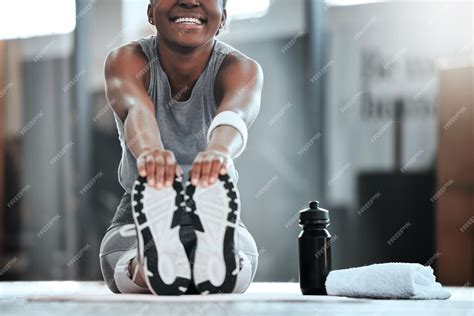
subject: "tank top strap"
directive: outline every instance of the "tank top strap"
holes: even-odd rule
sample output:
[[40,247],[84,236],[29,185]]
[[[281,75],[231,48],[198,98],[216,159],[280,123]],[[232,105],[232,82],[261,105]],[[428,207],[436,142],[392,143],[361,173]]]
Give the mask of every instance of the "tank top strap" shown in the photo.
[[215,79],[217,75],[221,65],[227,55],[232,52],[237,51],[236,49],[229,45],[216,39],[215,41],[213,53],[209,62],[206,72],[206,77],[207,77],[205,81],[209,83],[212,88],[212,92],[215,83]]
[[148,94],[151,95],[153,88],[156,84],[156,81],[159,77],[159,73],[158,68],[159,58],[156,47],[157,43],[157,38],[153,35],[147,36],[149,37],[139,38],[137,41],[148,60],[147,67],[142,70],[143,73],[136,74],[138,75],[144,75],[144,71],[149,71],[150,77],[150,81],[148,89]]
[[216,38],[215,51],[223,55],[227,55],[232,52],[236,51],[237,50],[233,47],[217,39]]

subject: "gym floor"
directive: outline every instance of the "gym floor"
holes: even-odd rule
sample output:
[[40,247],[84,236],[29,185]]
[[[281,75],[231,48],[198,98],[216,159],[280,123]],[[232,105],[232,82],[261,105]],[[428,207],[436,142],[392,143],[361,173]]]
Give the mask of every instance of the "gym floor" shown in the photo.
[[470,287],[448,287],[452,294],[451,299],[442,301],[438,300],[429,301],[423,300],[390,300],[354,299],[342,297],[322,296],[301,296],[298,283],[253,283],[245,294],[194,295],[175,297],[161,297],[150,295],[122,295],[112,294],[106,287],[104,283],[96,282],[52,281],[54,282],[0,282],[0,316],[43,315],[102,315],[131,315],[136,316],[147,315],[152,312],[157,315],[324,315],[351,315],[365,313],[376,315],[461,315],[465,316],[474,315],[474,289]]

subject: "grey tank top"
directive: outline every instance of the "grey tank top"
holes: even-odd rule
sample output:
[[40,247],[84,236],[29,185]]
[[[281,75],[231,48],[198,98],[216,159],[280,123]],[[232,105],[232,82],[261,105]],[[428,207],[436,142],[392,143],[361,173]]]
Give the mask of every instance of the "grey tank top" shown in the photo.
[[[148,94],[153,102],[155,107],[156,118],[164,147],[174,153],[179,165],[183,168],[185,181],[189,176],[189,172],[196,155],[201,151],[205,150],[207,145],[207,133],[217,108],[214,93],[214,82],[221,64],[227,55],[236,49],[216,39],[209,61],[204,71],[198,79],[188,100],[180,102],[173,99],[169,82],[166,74],[161,66],[157,48],[157,37],[153,35],[146,38],[141,38],[137,41],[140,45],[149,62],[150,82],[149,80]],[[124,125],[120,118],[114,113],[122,150],[122,155],[118,170],[118,179],[123,188],[130,194],[134,182],[138,176],[136,160],[130,151],[125,141]],[[229,176],[237,183],[238,175],[232,160],[229,166]]]

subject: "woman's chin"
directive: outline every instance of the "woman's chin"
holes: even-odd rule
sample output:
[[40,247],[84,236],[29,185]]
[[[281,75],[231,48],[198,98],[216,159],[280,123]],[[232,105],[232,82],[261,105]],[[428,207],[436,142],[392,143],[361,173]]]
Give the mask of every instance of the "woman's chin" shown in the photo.
[[181,38],[178,38],[174,39],[173,43],[178,47],[185,49],[189,49],[202,47],[204,45],[209,42],[210,39],[201,39],[194,37],[194,38],[190,36],[181,36]]

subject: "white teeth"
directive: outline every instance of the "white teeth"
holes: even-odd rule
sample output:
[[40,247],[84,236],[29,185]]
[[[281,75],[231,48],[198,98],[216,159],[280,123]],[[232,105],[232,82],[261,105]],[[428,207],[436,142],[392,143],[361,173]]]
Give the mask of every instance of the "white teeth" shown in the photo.
[[180,24],[179,23],[195,24],[200,25],[202,24],[201,20],[200,20],[197,18],[186,17],[182,17],[175,20],[174,23]]

